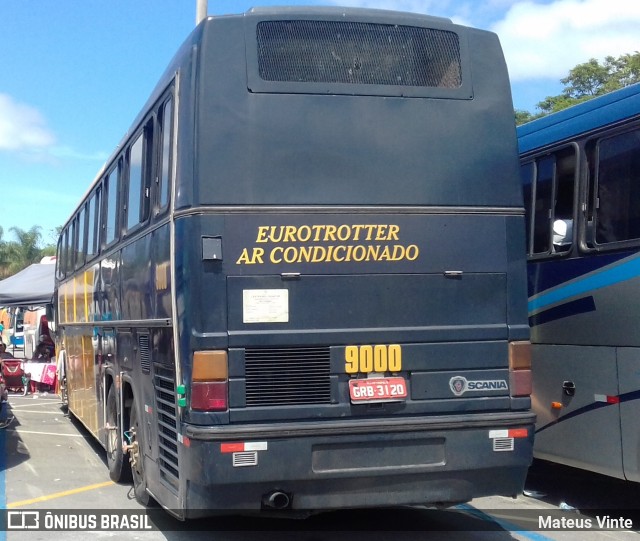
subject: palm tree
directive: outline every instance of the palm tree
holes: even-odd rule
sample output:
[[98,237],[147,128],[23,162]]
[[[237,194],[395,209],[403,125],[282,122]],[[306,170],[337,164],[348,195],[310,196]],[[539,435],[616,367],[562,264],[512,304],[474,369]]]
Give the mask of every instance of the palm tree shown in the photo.
[[6,278],[10,273],[9,269],[11,260],[10,255],[9,244],[3,240],[4,230],[0,225],[0,279]]
[[25,268],[31,264],[39,262],[43,255],[43,250],[39,247],[42,237],[40,232],[41,226],[34,226],[26,231],[17,227],[9,228],[17,239],[17,242],[6,243],[8,248],[9,264],[9,274],[13,274]]

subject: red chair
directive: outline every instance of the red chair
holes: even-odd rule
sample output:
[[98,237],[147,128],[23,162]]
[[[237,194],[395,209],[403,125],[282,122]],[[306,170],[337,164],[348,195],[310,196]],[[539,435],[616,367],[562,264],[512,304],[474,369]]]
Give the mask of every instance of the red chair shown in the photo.
[[2,359],[2,375],[4,379],[6,388],[9,390],[16,392],[24,392],[24,387],[23,378],[24,374],[24,370],[22,366],[22,361],[15,359]]

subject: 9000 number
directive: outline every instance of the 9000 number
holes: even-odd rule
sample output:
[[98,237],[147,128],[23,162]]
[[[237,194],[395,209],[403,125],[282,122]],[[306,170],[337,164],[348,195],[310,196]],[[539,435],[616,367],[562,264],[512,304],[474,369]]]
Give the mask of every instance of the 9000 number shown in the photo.
[[375,345],[347,346],[345,349],[345,372],[349,374],[379,372],[399,372],[402,368],[402,353],[400,345],[394,344],[392,345]]

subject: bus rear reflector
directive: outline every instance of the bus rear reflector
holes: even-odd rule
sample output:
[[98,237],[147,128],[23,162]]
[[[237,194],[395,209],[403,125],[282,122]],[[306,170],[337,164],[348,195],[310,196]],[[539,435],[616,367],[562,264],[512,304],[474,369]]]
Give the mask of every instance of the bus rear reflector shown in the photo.
[[531,343],[528,341],[509,342],[509,366],[510,370],[531,370]]
[[530,396],[532,392],[531,355],[531,345],[529,341],[509,342],[509,384],[511,396],[515,397]]
[[510,383],[510,393],[512,397],[529,396],[532,392],[532,376],[530,370],[519,370],[515,371],[511,371],[509,375]]
[[195,411],[226,411],[228,407],[228,359],[227,352],[223,350],[215,350],[213,351],[195,351],[193,357],[191,392],[191,409]]

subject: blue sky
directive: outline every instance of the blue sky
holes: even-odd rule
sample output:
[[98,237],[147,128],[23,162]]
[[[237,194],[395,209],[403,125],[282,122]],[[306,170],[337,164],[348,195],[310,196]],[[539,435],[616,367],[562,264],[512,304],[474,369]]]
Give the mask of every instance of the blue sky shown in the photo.
[[[14,240],[10,227],[26,229],[39,224],[45,242],[54,243],[53,229],[66,221],[106,159],[124,135],[171,58],[195,24],[196,0],[0,0],[0,225],[4,231],[4,240]],[[561,91],[560,81],[574,65],[591,59],[640,51],[640,2],[633,0],[416,0],[309,0],[302,2],[275,0],[220,1],[209,0],[208,15],[241,13],[253,6],[294,4],[337,5],[392,9],[449,17],[455,22],[496,32],[500,38],[511,75],[514,107],[534,112],[536,103]]]

